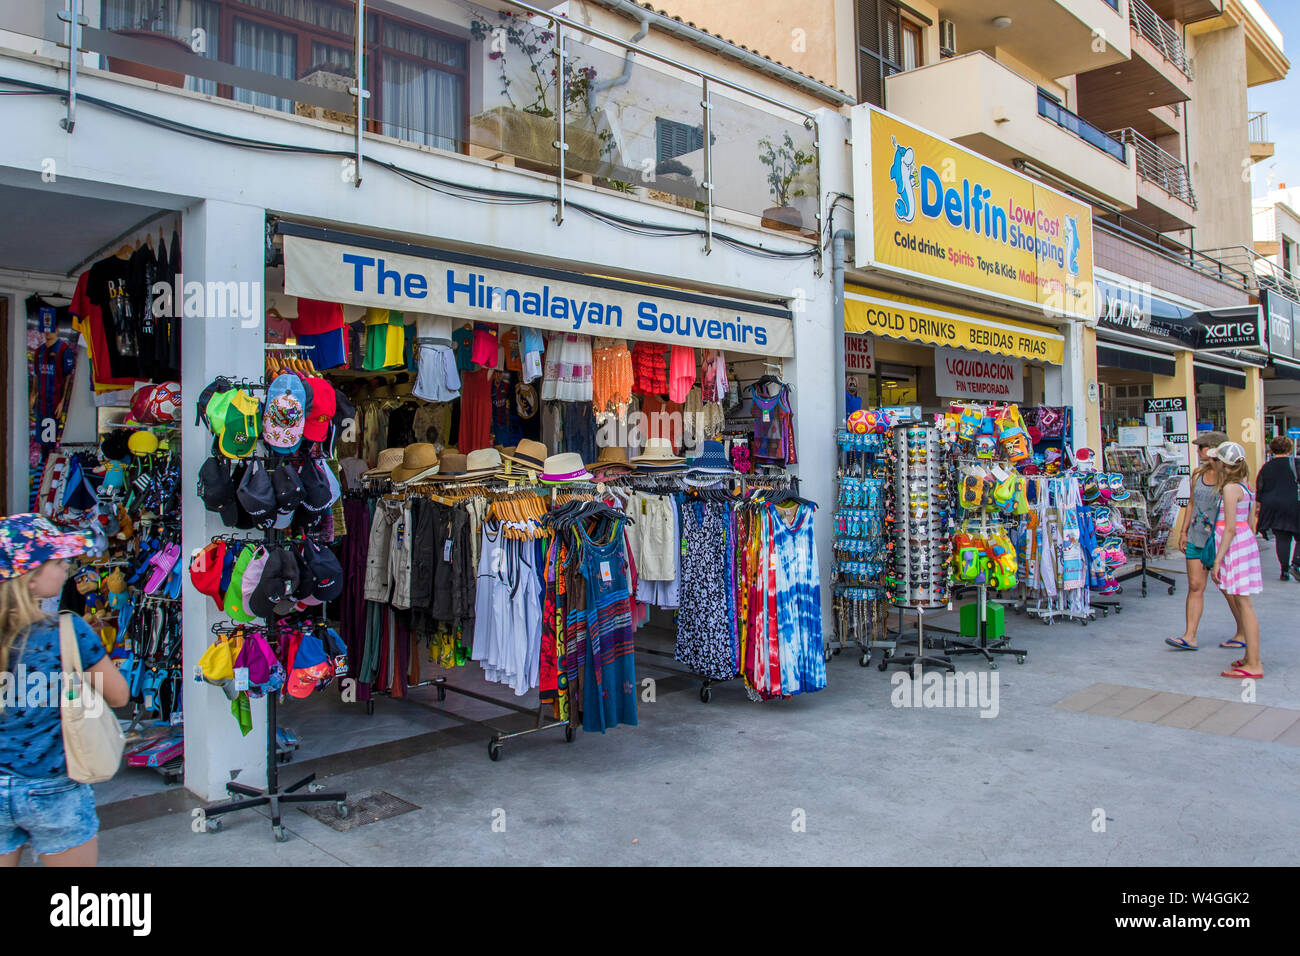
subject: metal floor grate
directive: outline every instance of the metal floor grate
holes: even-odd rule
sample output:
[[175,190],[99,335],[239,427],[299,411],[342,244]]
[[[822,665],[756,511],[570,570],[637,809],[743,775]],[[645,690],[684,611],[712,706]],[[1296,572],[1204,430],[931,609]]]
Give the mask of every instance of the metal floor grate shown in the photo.
[[346,804],[348,811],[346,816],[340,817],[335,804],[321,804],[298,807],[301,811],[337,831],[343,832],[419,809],[422,807],[380,790],[364,790],[349,795]]

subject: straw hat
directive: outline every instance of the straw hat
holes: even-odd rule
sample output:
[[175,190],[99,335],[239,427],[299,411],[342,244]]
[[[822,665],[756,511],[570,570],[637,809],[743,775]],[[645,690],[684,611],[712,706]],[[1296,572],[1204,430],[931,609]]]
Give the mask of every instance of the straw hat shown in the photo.
[[439,477],[444,480],[458,480],[464,477],[467,469],[467,456],[457,451],[451,450],[445,450],[440,460],[440,468]]
[[377,461],[376,467],[363,473],[363,477],[372,477],[389,474],[403,463],[404,448],[386,448],[380,452]]
[[646,441],[643,453],[634,457],[630,460],[639,470],[651,471],[676,470],[685,462],[684,458],[674,455],[671,442],[664,438],[650,438]]
[[515,448],[502,451],[502,457],[514,464],[521,466],[527,471],[540,472],[545,466],[545,462],[548,456],[548,449],[542,442],[523,438]]
[[471,451],[467,457],[465,477],[469,478],[488,477],[499,473],[502,468],[502,458],[500,452],[493,447]]
[[574,453],[562,453],[546,457],[544,472],[540,476],[541,481],[551,483],[561,483],[570,481],[589,480],[593,477],[583,464],[581,455]]
[[588,468],[594,473],[605,472],[630,472],[635,469],[628,458],[627,450],[621,446],[606,446],[601,448],[596,461],[588,464]]
[[417,475],[428,472],[432,468],[436,468],[439,464],[439,458],[435,446],[429,443],[413,443],[404,449],[401,465],[393,469],[391,473],[391,480],[396,483],[406,482]]

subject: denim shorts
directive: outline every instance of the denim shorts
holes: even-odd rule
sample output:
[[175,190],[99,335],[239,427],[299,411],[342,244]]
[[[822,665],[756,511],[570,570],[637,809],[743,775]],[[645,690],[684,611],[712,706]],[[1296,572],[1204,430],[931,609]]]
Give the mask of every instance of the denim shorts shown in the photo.
[[44,855],[56,854],[80,846],[96,836],[99,828],[93,791],[90,785],[76,782],[67,777],[35,778],[0,775],[0,854],[7,854],[30,842],[36,853]]

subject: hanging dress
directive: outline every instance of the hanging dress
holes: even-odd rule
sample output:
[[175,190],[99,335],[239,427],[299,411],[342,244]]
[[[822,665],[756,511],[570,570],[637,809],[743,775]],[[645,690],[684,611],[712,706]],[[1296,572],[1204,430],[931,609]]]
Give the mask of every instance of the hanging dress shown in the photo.
[[820,582],[813,530],[813,509],[805,505],[799,505],[791,522],[787,522],[778,506],[769,506],[768,511],[775,555],[778,627],[784,652],[781,657],[783,693],[790,695],[818,691],[826,686],[826,678],[820,595]]
[[680,576],[678,623],[675,658],[703,677],[716,680],[726,680],[736,675],[732,643],[733,623],[729,618],[730,599],[728,593],[730,554],[728,509],[724,504],[713,502],[683,502],[681,509],[682,530],[685,543]]
[[620,724],[635,726],[637,697],[629,574],[622,518],[607,526],[608,540],[599,544],[583,530],[578,530],[582,540],[581,561],[586,593],[587,649],[583,695],[583,730],[602,732]]

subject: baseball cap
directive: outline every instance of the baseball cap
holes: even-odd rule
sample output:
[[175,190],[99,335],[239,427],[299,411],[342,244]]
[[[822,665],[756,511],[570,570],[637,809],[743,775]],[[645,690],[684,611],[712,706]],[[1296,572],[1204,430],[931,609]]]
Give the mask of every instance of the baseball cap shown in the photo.
[[190,567],[191,582],[197,591],[212,598],[219,612],[224,609],[224,595],[220,586],[226,546],[224,541],[218,540],[211,542],[199,551],[192,560]]
[[226,591],[224,602],[224,609],[227,615],[234,621],[247,623],[253,620],[252,616],[246,611],[242,591],[242,579],[244,574],[254,557],[254,548],[245,546],[236,559],[232,571],[229,585]]
[[196,414],[195,425],[206,424],[210,430],[214,430],[209,414],[209,405],[212,398],[217,394],[227,392],[232,388],[229,380],[223,376],[215,379],[203,389],[196,403]]
[[252,605],[252,597],[256,588],[260,582],[272,552],[262,546],[257,546],[254,551],[253,558],[248,564],[241,578],[241,593],[245,610],[250,614],[260,617],[264,616],[256,611]]
[[298,585],[298,565],[292,555],[284,548],[275,548],[270,553],[264,567],[260,580],[252,592],[248,602],[249,611],[269,621],[279,610],[278,603],[288,601]]
[[323,602],[335,600],[341,593],[343,588],[343,575],[341,566],[337,558],[331,550],[311,540],[304,542],[303,553],[314,580],[312,591],[312,596]]
[[198,493],[207,510],[220,513],[225,524],[232,525],[237,519],[238,515],[235,507],[236,489],[231,468],[226,460],[214,456],[208,458],[200,468],[198,479]]
[[1196,445],[1208,448],[1215,448],[1225,442],[1229,441],[1229,437],[1226,433],[1217,430],[1201,431],[1192,439],[1192,443]]
[[306,391],[301,380],[295,375],[284,373],[275,378],[269,387],[263,421],[263,438],[268,448],[279,454],[289,454],[298,450],[302,442],[306,411]]
[[270,477],[263,462],[257,460],[250,462],[240,483],[237,494],[239,502],[250,517],[257,523],[268,522],[274,519],[277,512],[277,501]]
[[262,407],[259,400],[240,388],[229,399],[226,406],[219,438],[219,447],[228,457],[245,458],[253,452],[262,429]]
[[297,470],[288,463],[278,463],[271,473],[271,479],[276,501],[277,513],[276,527],[283,528],[289,525],[302,500],[302,484]]
[[308,441],[323,441],[327,436],[331,421],[336,412],[337,405],[335,391],[332,385],[323,378],[311,378],[307,380],[311,390],[310,406],[307,412],[303,436]]
[[310,695],[320,684],[323,680],[328,680],[332,675],[333,669],[327,657],[321,640],[313,633],[308,632],[303,635],[294,655],[293,666],[288,676],[286,688],[289,695],[298,698],[304,698]]
[[243,639],[241,635],[235,634],[228,637],[221,637],[204,652],[199,661],[199,667],[204,681],[215,686],[219,686],[230,700],[235,700],[240,692],[234,689],[234,663],[242,649]]
[[0,519],[0,580],[9,580],[29,572],[49,561],[74,557],[90,551],[93,546],[93,538],[86,534],[63,532],[47,518],[35,513],[22,513]]
[[334,499],[320,459],[309,458],[302,463],[299,472],[302,488],[302,496],[301,507],[313,515],[318,515],[331,507]]
[[1225,441],[1207,452],[1208,456],[1229,466],[1235,465],[1245,460],[1245,451],[1242,445],[1233,441]]

